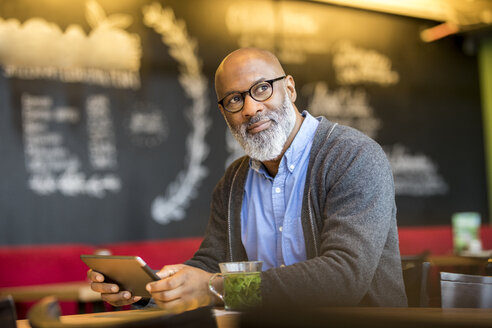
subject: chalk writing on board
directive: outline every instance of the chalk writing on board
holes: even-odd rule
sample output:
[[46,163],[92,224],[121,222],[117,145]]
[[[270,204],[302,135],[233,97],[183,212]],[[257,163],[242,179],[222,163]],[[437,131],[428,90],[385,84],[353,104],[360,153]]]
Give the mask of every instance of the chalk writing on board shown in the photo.
[[88,97],[86,102],[87,122],[89,156],[90,162],[93,168],[101,170],[108,169],[113,169],[117,167],[117,152],[115,142],[114,130],[111,115],[109,103],[109,98],[106,96],[101,94],[99,95],[92,95]]
[[336,74],[337,82],[341,85],[350,85],[364,83],[371,83],[378,84],[382,86],[396,85],[399,81],[399,73],[392,69],[392,63],[389,57],[374,50],[366,49],[356,46],[349,41],[343,40],[334,44],[332,49],[333,53],[333,64]]
[[411,154],[405,146],[400,144],[396,144],[389,147],[387,146],[383,147],[391,165],[394,177],[395,185],[395,193],[399,196],[414,196],[419,197],[448,194],[449,186],[439,174],[437,165],[429,157],[422,154]]
[[[121,189],[121,182],[117,174],[105,171],[105,173],[95,173],[88,178],[81,170],[82,162],[79,155],[71,150],[65,142],[62,132],[66,126],[76,127],[81,121],[79,109],[72,107],[56,107],[52,98],[45,95],[35,95],[24,92],[21,97],[21,107],[24,145],[25,165],[29,175],[28,188],[38,195],[50,195],[58,192],[65,196],[87,195],[100,198],[105,196],[108,191],[117,192]],[[95,129],[91,128],[91,133],[99,134],[97,138],[92,140],[94,151],[94,158],[97,164],[96,169],[112,167],[115,162],[111,157],[114,151],[106,151],[115,147],[104,136],[111,135],[111,131],[101,134]],[[107,122],[109,115],[104,108],[103,115],[99,115],[106,128],[112,125]],[[104,148],[98,149],[97,141],[105,140]],[[103,98],[103,103],[108,104]],[[105,138],[99,139],[102,135]]]
[[139,36],[123,30],[132,23],[132,16],[121,14],[106,15],[102,7],[95,1],[88,1],[86,7],[86,18],[91,28],[90,33],[86,34],[80,25],[72,24],[64,31],[56,24],[37,17],[31,18],[21,24],[17,19],[0,19],[0,43],[9,46],[0,46],[0,64],[6,77],[15,77],[23,79],[50,79],[65,82],[82,82],[110,87],[138,89],[140,85],[139,70],[142,50]]
[[322,29],[318,22],[304,5],[293,2],[283,2],[250,0],[248,1],[235,1],[230,3],[226,10],[225,21],[229,33],[237,38],[239,47],[257,47],[269,50],[276,53],[283,64],[300,64],[306,62],[308,54],[325,54],[329,52],[329,47],[320,37]]
[[168,136],[170,132],[169,129],[169,125],[163,111],[157,106],[148,102],[139,102],[134,105],[134,109],[131,113],[127,123],[127,129],[130,135],[131,142],[136,146],[148,148],[155,147],[161,144]]
[[302,88],[302,93],[308,96],[308,109],[312,115],[316,116],[321,115],[335,122],[356,128],[371,137],[375,138],[379,129],[382,127],[382,121],[375,116],[373,108],[369,105],[369,96],[363,88],[352,89],[347,87],[341,87],[335,90],[330,90],[326,82],[320,81],[315,83],[306,85]]

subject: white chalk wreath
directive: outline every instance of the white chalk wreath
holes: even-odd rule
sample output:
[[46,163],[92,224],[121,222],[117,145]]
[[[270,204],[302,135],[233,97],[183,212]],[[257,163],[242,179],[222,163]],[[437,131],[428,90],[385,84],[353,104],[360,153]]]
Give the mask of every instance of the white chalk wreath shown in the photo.
[[144,20],[145,25],[152,28],[162,36],[162,40],[169,48],[169,53],[179,64],[179,82],[185,92],[193,101],[193,105],[185,110],[185,114],[193,128],[186,140],[187,154],[185,160],[187,167],[178,173],[176,180],[169,184],[164,196],[159,195],[154,200],[151,207],[151,213],[154,220],[161,224],[166,224],[172,221],[182,220],[185,216],[185,209],[192,198],[196,197],[198,187],[208,173],[207,168],[202,165],[209,152],[209,148],[205,141],[205,136],[211,124],[211,120],[207,117],[208,107],[207,82],[201,71],[202,66],[197,54],[197,42],[188,36],[185,21],[176,19],[173,10],[168,7],[164,8],[158,3],[153,3],[143,8]]

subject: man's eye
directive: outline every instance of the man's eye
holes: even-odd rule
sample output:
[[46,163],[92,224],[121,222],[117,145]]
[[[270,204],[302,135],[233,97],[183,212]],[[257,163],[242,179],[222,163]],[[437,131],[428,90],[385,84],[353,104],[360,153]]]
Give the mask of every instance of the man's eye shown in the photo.
[[224,102],[225,106],[229,107],[234,106],[239,106],[242,104],[243,100],[242,96],[239,94],[234,94],[227,98]]
[[229,103],[232,104],[234,104],[242,101],[242,97],[239,95],[235,95],[233,96],[229,99]]
[[256,95],[260,95],[268,92],[270,88],[270,85],[267,83],[262,83],[255,87],[254,90],[254,94]]

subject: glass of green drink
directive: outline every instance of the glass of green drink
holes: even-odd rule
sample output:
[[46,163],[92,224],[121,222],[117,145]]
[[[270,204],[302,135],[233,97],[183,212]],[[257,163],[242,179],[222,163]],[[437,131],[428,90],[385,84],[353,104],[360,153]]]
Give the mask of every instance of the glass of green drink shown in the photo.
[[[219,297],[224,302],[225,310],[243,310],[261,305],[261,273],[262,261],[245,261],[243,262],[234,262],[220,263],[219,265],[221,272],[213,275],[210,279],[208,284],[210,291]],[[216,291],[212,283],[217,277],[223,277],[223,295]]]

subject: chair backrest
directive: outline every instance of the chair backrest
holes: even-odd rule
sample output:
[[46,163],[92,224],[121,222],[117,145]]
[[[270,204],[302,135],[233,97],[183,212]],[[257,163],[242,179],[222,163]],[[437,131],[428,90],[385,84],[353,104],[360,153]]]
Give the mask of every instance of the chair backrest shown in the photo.
[[15,304],[11,296],[6,296],[8,297],[0,298],[0,327],[9,328],[15,328],[17,327],[16,322],[17,318],[16,315]]
[[402,257],[402,262],[403,278],[408,301],[408,306],[413,307],[427,307],[429,304],[428,288],[427,288],[430,263],[425,261],[420,257],[407,257],[409,258]]
[[60,308],[57,299],[50,296],[42,299],[31,308],[28,314],[29,323],[32,328],[153,328],[172,327],[187,328],[194,327],[217,328],[217,323],[210,307],[204,307],[178,314],[173,314],[167,311],[155,309],[142,310],[133,312],[123,311],[116,311],[103,313],[85,314],[72,317],[72,320],[60,320]]
[[441,287],[441,304],[442,308],[492,308],[492,276],[482,276],[442,272],[440,273]]

